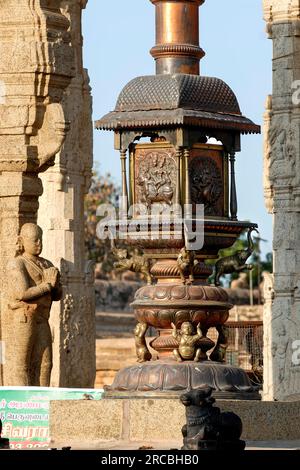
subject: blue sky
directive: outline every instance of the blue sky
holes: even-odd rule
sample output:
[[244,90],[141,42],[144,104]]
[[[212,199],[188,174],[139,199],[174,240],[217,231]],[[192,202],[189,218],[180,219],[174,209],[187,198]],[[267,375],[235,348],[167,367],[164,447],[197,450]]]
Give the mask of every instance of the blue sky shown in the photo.
[[[262,18],[262,0],[206,0],[200,11],[200,44],[207,54],[201,62],[201,74],[220,78],[230,85],[236,94],[243,114],[262,125],[265,99],[272,91],[272,44],[265,34],[265,24]],[[112,2],[105,2],[101,0],[89,0],[87,7],[83,14],[84,64],[89,71],[93,97],[94,121],[113,109],[119,93],[124,85],[135,76],[155,74],[155,64],[148,51],[155,43],[155,30],[154,5],[148,0],[116,0]],[[239,220],[246,219],[258,223],[261,237],[269,241],[261,246],[263,254],[271,250],[272,230],[272,217],[266,213],[263,197],[263,147],[262,136],[243,136],[242,141],[242,152],[237,155],[237,183],[239,207]],[[113,150],[113,132],[94,131],[94,158],[102,174],[110,172],[116,181],[120,181],[120,166],[118,153]]]

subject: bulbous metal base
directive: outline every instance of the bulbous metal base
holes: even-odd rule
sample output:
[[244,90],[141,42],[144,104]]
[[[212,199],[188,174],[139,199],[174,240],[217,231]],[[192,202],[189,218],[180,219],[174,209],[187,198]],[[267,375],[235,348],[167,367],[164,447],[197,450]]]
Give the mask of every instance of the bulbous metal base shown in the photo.
[[176,398],[182,394],[194,389],[205,386],[210,387],[214,389],[213,396],[218,399],[260,400],[260,395],[257,387],[253,387],[247,375],[242,369],[223,363],[209,361],[197,362],[186,362],[178,363],[171,359],[147,362],[122,369],[118,372],[112,385],[105,388],[105,397],[125,398],[146,397],[157,398]]

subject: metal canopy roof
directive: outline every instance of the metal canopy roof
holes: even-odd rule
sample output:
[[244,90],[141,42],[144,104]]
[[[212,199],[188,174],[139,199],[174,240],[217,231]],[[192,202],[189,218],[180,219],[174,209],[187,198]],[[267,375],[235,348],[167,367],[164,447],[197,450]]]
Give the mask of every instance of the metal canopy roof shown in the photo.
[[119,96],[115,110],[96,122],[96,128],[107,130],[117,130],[139,128],[189,126],[206,127],[233,130],[245,133],[260,133],[260,127],[242,115],[236,96],[228,85],[220,79],[187,74],[174,74],[172,75],[157,75],[138,77],[129,82],[123,89]]

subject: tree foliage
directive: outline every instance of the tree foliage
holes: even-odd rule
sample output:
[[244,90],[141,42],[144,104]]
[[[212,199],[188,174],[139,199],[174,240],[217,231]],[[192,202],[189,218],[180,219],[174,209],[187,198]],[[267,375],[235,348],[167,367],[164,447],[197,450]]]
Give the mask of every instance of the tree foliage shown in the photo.
[[120,192],[120,188],[116,184],[110,174],[100,175],[98,171],[95,171],[93,175],[90,189],[85,199],[84,209],[85,215],[85,251],[86,259],[89,259],[101,264],[101,270],[104,277],[109,277],[113,267],[114,258],[111,251],[110,239],[102,240],[98,238],[96,233],[97,225],[101,218],[96,215],[98,207],[102,204],[111,204],[116,208],[118,205],[118,196]]

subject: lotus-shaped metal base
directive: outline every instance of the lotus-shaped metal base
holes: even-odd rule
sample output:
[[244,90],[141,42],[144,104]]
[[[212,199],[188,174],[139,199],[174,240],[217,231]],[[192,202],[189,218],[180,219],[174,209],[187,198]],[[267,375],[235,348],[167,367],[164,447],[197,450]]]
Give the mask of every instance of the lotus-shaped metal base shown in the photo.
[[159,360],[136,365],[123,369],[117,373],[113,385],[105,388],[105,396],[110,397],[125,397],[132,398],[136,397],[175,398],[188,391],[206,386],[210,387],[214,390],[213,394],[214,398],[223,399],[260,400],[260,395],[257,388],[252,385],[246,373],[242,369],[223,363],[209,361],[197,362],[190,361],[186,362],[178,363],[173,360]]

